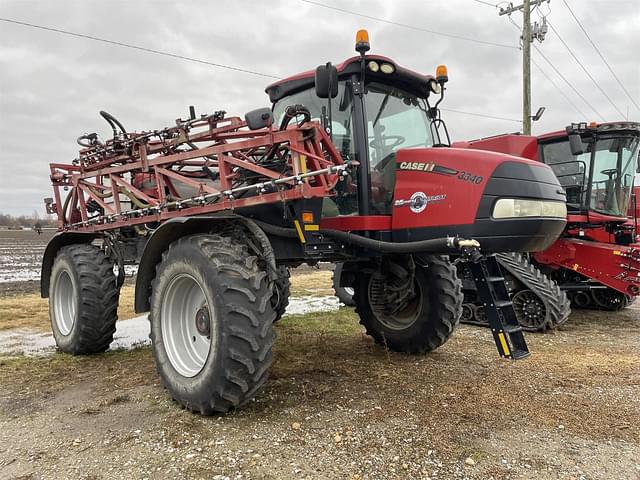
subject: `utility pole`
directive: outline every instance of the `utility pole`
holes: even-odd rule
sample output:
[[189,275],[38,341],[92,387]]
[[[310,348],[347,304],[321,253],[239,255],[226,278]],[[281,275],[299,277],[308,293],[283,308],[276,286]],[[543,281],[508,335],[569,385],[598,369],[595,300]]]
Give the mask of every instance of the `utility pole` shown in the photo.
[[547,30],[545,17],[541,26],[536,23],[532,36],[530,17],[531,11],[531,6],[536,7],[542,3],[551,1],[549,0],[523,0],[523,4],[516,6],[510,3],[509,7],[500,9],[499,15],[509,15],[514,12],[522,10],[523,14],[522,41],[523,63],[523,93],[522,97],[523,103],[522,113],[523,117],[523,135],[530,135],[532,119],[531,112],[531,44],[535,38],[542,42]]
[[523,5],[523,27],[522,31],[523,45],[523,132],[524,135],[531,135],[531,47],[531,40],[530,7],[530,0],[524,0]]

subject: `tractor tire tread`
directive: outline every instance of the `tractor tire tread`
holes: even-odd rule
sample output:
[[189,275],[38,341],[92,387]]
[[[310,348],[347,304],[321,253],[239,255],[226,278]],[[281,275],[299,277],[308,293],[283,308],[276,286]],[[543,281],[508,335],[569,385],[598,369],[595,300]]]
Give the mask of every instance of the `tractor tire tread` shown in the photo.
[[[249,401],[265,382],[273,359],[272,347],[275,341],[275,333],[272,326],[275,314],[270,302],[273,287],[266,273],[259,268],[257,258],[250,255],[247,246],[233,241],[229,237],[213,234],[198,234],[184,237],[172,243],[164,253],[161,261],[156,268],[156,276],[153,282],[151,306],[156,305],[157,285],[162,274],[163,266],[171,257],[174,251],[184,246],[201,252],[206,260],[219,276],[219,291],[215,293],[225,298],[221,319],[218,325],[222,330],[218,358],[220,367],[214,381],[201,388],[196,399],[187,399],[176,393],[168,382],[162,362],[154,348],[157,370],[163,385],[171,393],[174,400],[190,411],[204,415],[224,413]],[[153,344],[160,341],[152,327],[151,339]],[[153,324],[153,308],[149,319]]]
[[449,262],[438,256],[431,256],[428,270],[433,282],[427,288],[437,290],[440,299],[435,305],[435,310],[429,314],[433,328],[426,329],[425,334],[406,339],[403,344],[395,347],[389,345],[383,334],[368,321],[367,302],[366,293],[356,289],[354,297],[356,305],[356,311],[360,318],[360,324],[364,327],[367,334],[373,338],[376,343],[403,353],[422,354],[432,351],[444,344],[450,338],[458,324],[462,313],[463,296],[462,291],[462,282],[457,276],[455,267]]
[[120,291],[117,285],[112,263],[107,256],[99,247],[89,244],[76,244],[63,247],[59,251],[54,264],[65,255],[76,270],[79,298],[77,315],[73,328],[77,333],[72,331],[70,338],[71,342],[63,347],[57,347],[62,351],[76,355],[99,353],[107,350],[112,342],[116,330],[117,312]]

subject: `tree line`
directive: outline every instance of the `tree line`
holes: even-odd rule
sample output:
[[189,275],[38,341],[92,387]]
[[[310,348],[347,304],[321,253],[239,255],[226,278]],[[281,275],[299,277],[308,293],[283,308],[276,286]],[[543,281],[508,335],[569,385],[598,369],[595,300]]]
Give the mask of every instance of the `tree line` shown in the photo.
[[32,228],[37,225],[41,227],[56,227],[56,222],[53,216],[48,215],[44,218],[39,215],[37,211],[35,211],[30,215],[22,215],[16,216],[0,212],[0,226],[5,227],[23,227]]

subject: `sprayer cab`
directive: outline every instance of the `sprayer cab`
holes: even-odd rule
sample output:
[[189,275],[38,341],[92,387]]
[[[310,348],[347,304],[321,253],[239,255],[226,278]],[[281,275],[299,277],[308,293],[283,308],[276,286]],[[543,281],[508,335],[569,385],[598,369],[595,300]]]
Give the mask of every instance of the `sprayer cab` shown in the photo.
[[345,161],[354,162],[350,174],[338,185],[334,196],[324,200],[322,226],[336,230],[365,231],[371,237],[397,242],[409,242],[449,236],[478,239],[484,251],[537,251],[545,248],[555,240],[565,226],[566,210],[564,193],[550,168],[537,162],[502,154],[451,148],[449,134],[439,108],[444,96],[449,76],[446,66],[438,65],[435,75],[424,75],[403,67],[390,58],[366,53],[371,49],[368,35],[359,31],[356,40],[356,50],[359,54],[335,66],[330,63],[272,84],[266,90],[272,103],[274,122],[279,125],[290,105],[304,105],[312,119],[320,123]]

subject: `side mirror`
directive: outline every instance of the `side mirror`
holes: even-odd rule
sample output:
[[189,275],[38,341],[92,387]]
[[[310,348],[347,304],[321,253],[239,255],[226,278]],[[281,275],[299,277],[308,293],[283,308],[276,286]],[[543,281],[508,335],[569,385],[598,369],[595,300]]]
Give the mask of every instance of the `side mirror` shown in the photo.
[[253,110],[245,114],[245,120],[250,130],[255,130],[267,127],[271,125],[273,121],[273,115],[271,109],[267,107]]
[[332,66],[330,62],[325,65],[317,66],[315,74],[315,85],[316,95],[320,98],[335,98],[338,94],[338,78],[336,66]]
[[568,137],[571,154],[575,156],[582,154],[584,151],[581,135],[577,134],[569,134]]

